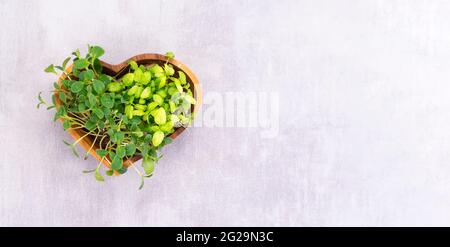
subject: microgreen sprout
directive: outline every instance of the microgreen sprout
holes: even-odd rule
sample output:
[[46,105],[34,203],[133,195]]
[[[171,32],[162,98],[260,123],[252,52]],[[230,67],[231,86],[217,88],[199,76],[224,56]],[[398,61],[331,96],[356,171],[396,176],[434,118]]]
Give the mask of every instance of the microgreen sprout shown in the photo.
[[[105,74],[99,59],[106,52],[101,47],[88,45],[88,53],[83,57],[78,49],[63,61],[61,66],[50,65],[43,71],[54,74],[62,74],[64,79],[53,84],[52,104],[47,104],[39,92],[37,108],[44,104],[49,109],[56,108],[54,120],[62,120],[64,130],[81,130],[83,134],[72,143],[63,141],[78,158],[76,147],[84,138],[90,138],[94,142],[83,156],[85,160],[96,145],[95,153],[102,158],[95,169],[83,171],[85,173],[93,173],[96,180],[101,182],[105,180],[102,174],[102,161],[107,161],[111,168],[104,171],[108,177],[116,173],[123,174],[131,167],[139,176],[141,181],[139,189],[143,187],[145,178],[153,176],[156,164],[162,156],[160,149],[173,141],[169,136],[178,128],[190,124],[192,120],[191,106],[196,103],[185,74],[181,71],[174,68],[169,62],[174,56],[173,52],[166,52],[167,61],[162,64],[139,64],[135,61],[129,61],[129,66],[124,69],[128,71],[121,71],[116,75]],[[138,155],[142,157],[142,167],[138,168],[134,163],[126,167],[123,162]],[[73,64],[71,70],[67,70],[67,66],[71,60]]]

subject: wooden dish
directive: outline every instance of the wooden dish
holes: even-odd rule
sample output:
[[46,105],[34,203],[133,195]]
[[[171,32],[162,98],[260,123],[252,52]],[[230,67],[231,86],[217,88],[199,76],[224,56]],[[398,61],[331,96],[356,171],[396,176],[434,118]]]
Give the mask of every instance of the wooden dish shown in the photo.
[[[202,95],[199,83],[197,78],[189,68],[180,62],[174,59],[168,59],[166,56],[158,54],[151,54],[147,53],[134,56],[119,64],[113,65],[103,61],[101,61],[103,68],[103,73],[112,76],[118,75],[117,79],[128,73],[129,66],[128,62],[132,60],[136,61],[138,65],[146,65],[157,64],[162,65],[167,62],[172,65],[175,71],[183,71],[186,75],[186,79],[189,84],[193,94],[193,96],[196,100],[196,104],[191,106],[191,111],[194,115],[198,110],[201,104],[202,99]],[[111,162],[108,156],[103,160],[96,152],[99,147],[99,143],[94,143],[93,148],[88,152],[90,154],[110,169]],[[93,136],[87,136],[78,143],[87,151],[88,151],[92,145],[94,140]],[[88,132],[83,129],[67,129],[68,133],[76,140],[84,135]],[[123,166],[128,167],[143,157],[136,155],[129,159],[124,159]],[[168,137],[174,139],[180,135],[185,129],[185,127],[179,127]],[[63,103],[59,98],[57,91],[55,94],[56,107],[60,107]],[[58,82],[62,87],[61,82],[67,77],[64,73],[58,78]],[[71,72],[73,65],[70,65],[66,70],[67,74]],[[64,120],[58,119],[62,122]]]

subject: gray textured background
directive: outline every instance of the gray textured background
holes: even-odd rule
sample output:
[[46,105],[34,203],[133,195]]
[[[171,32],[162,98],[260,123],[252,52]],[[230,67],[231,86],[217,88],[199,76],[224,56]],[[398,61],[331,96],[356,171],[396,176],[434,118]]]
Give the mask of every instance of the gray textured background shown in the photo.
[[[450,69],[450,1],[392,1],[323,0],[304,1],[24,1],[0,0],[0,174],[0,226],[238,226],[371,226],[450,225]],[[81,170],[94,167],[96,162],[92,158],[86,161],[75,158],[61,140],[70,138],[51,118],[53,112],[35,109],[37,92],[44,91],[47,98],[53,78],[41,71],[50,63],[60,63],[75,47],[84,48],[87,43],[103,45],[107,52],[104,59],[116,63],[137,53],[174,51],[177,57],[195,71],[205,92],[248,91],[274,91],[280,94],[280,132],[277,138],[263,141],[255,128],[192,128],[166,150],[153,179],[148,180],[143,192],[137,190],[139,181],[134,172],[99,185],[91,175],[82,174]]]

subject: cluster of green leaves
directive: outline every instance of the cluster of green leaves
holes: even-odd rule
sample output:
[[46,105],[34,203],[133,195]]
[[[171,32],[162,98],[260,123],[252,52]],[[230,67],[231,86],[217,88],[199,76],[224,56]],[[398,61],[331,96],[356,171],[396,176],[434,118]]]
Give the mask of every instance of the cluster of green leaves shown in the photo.
[[[196,103],[185,74],[181,71],[176,71],[174,67],[167,62],[163,64],[138,65],[135,61],[130,61],[124,75],[119,78],[102,73],[102,66],[99,58],[104,54],[104,50],[98,46],[88,46],[88,52],[83,58],[78,50],[74,51],[71,57],[66,58],[61,66],[50,65],[44,71],[58,75],[58,70],[65,75],[65,79],[58,83],[54,82],[53,104],[46,109],[57,108],[53,120],[62,119],[64,129],[82,129],[85,134],[73,143],[64,142],[70,147],[75,155],[79,156],[75,148],[77,143],[88,136],[94,139],[94,143],[83,158],[86,158],[96,142],[100,148],[95,151],[102,159],[95,169],[85,172],[94,172],[95,178],[99,181],[105,181],[100,170],[102,161],[106,159],[110,164],[110,169],[104,172],[110,176],[117,172],[121,174],[126,173],[128,168],[124,165],[124,161],[138,155],[143,157],[142,170],[131,164],[141,178],[141,189],[144,183],[144,178],[152,176],[157,161],[162,157],[161,148],[173,140],[168,136],[173,133],[176,128],[190,124],[192,120],[191,106]],[[39,93],[38,97],[39,103],[37,107],[41,105],[47,105]],[[72,70],[65,69],[71,59],[73,63]],[[169,52],[165,55],[169,58],[174,58],[173,53]],[[56,96],[61,101],[61,105],[56,104]]]

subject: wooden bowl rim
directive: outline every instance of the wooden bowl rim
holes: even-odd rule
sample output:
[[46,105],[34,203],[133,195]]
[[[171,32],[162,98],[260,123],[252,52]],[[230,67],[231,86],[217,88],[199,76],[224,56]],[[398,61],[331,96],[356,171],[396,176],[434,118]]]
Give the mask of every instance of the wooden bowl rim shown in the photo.
[[[170,59],[163,55],[154,53],[143,53],[131,57],[118,64],[113,64],[100,60],[103,67],[117,74],[121,72],[129,66],[129,61],[135,61],[139,64],[152,64],[143,62],[145,61],[152,60],[156,62],[160,62],[164,63],[167,62],[175,67],[175,71],[180,70],[184,72],[191,86],[196,103],[193,107],[192,114],[195,116],[199,109],[202,103],[202,93],[198,79],[195,75],[186,65],[175,59]],[[88,152],[92,156],[103,163],[106,167],[111,168],[111,163],[108,158],[102,159],[96,152],[94,147]],[[70,129],[66,131],[76,140],[85,133],[78,129]],[[128,167],[142,158],[140,155],[136,155],[131,158],[124,161],[124,166]],[[87,152],[94,141],[90,140],[82,139],[79,143]],[[179,127],[169,137],[175,140],[186,128],[184,127]],[[62,103],[57,92],[55,92],[55,102],[57,107],[63,104]],[[61,85],[62,81],[67,77],[63,72],[58,79],[57,83]],[[72,64],[66,68],[65,72],[67,73],[71,72],[73,65]],[[115,175],[119,175],[119,173],[115,171]],[[64,121],[59,118],[60,123]]]

